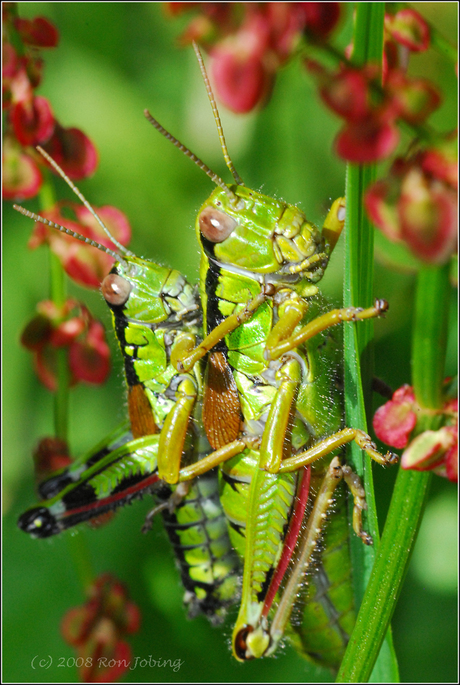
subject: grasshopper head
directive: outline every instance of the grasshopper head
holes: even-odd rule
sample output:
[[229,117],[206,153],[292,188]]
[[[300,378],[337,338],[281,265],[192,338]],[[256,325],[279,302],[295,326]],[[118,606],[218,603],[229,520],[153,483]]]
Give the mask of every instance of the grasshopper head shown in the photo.
[[189,312],[197,310],[196,296],[194,291],[179,272],[163,267],[152,261],[130,256],[115,264],[111,271],[103,280],[101,290],[104,297],[109,306],[115,314],[119,314],[129,319],[149,324],[158,324],[175,315],[179,319]]
[[261,274],[272,274],[279,278],[297,276],[315,283],[321,278],[328,259],[328,254],[320,231],[308,221],[302,211],[296,207],[264,195],[241,185],[230,186],[233,195],[233,199],[220,188],[216,189],[200,209],[196,224],[197,236],[207,256],[221,264]]

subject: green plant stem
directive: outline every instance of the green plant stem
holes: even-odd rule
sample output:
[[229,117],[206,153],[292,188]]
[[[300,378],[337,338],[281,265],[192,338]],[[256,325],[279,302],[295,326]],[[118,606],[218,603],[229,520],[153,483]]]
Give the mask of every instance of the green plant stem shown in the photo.
[[447,339],[450,286],[449,281],[450,263],[442,267],[425,266],[419,273],[418,278],[413,327],[412,352],[412,379],[416,397],[420,406],[430,409],[439,409],[442,405],[442,384],[444,377]]
[[[343,682],[366,682],[371,672],[374,658],[378,653],[391,618],[407,571],[426,503],[432,474],[400,470],[396,483],[385,527],[379,549],[350,643],[338,677]],[[442,405],[441,389],[444,373],[449,305],[449,264],[442,267],[426,267],[421,270],[418,277],[413,331],[412,364],[413,382],[417,399],[424,407],[436,409]]]
[[[370,306],[373,300],[373,228],[364,211],[364,196],[367,188],[375,180],[376,172],[375,165],[359,165],[349,164],[347,168],[346,194],[347,198],[346,221],[344,300],[345,306]],[[373,371],[373,325],[371,320],[364,325],[344,327],[345,367],[344,371],[346,422],[367,432],[366,414],[370,410],[371,386]],[[353,64],[360,67],[370,63],[381,63],[383,47],[384,3],[358,3],[356,11]],[[360,660],[369,661],[371,669],[378,658],[373,675],[374,680],[392,682],[398,680],[398,670],[390,633],[386,636],[385,648],[379,657],[379,651],[371,655],[369,645],[356,642],[354,630],[337,681],[348,682],[352,647],[357,644]],[[357,445],[351,445],[351,461],[359,475],[363,475],[368,509],[366,526],[373,538],[375,547],[378,547],[379,533],[373,485],[372,469],[369,458],[365,456],[363,468],[363,455]],[[359,606],[369,579],[375,555],[374,548],[364,547],[361,542],[352,538],[351,545],[353,568],[358,571],[354,573],[355,595]]]
[[[56,372],[57,378],[57,387],[54,397],[54,416],[55,432],[56,436],[68,442],[69,387],[70,383],[70,377],[68,363],[68,353],[65,347],[56,350],[57,366]],[[50,284],[51,298],[58,307],[62,307],[66,299],[66,285],[65,274],[61,264],[58,258],[52,251],[49,252],[50,264]]]
[[[56,437],[68,442],[68,418],[69,396],[69,374],[67,354],[67,350],[64,348],[56,350],[57,366],[56,372],[57,380],[57,387],[54,397],[54,428]],[[57,308],[62,308],[66,300],[67,293],[65,273],[57,256],[49,249],[50,283],[50,298]],[[40,194],[40,206],[43,211],[51,209],[56,203],[54,189],[48,172],[46,172]]]
[[67,536],[69,550],[75,566],[78,577],[86,593],[88,591],[95,579],[95,575],[88,548],[86,537],[83,535],[75,535],[73,536]]
[[366,592],[361,605],[356,624],[337,678],[337,682],[367,682],[371,674],[389,626],[407,569],[414,545],[427,497],[431,474],[400,470],[396,482],[388,516]]
[[[366,307],[372,305],[373,295],[373,228],[365,215],[363,201],[365,190],[375,177],[375,167],[350,164],[347,166],[346,197],[344,305]],[[372,346],[373,326],[371,321],[344,327],[345,366],[344,370],[345,390],[345,409],[347,425],[358,427],[367,432],[366,405],[369,401],[373,366]],[[383,41],[383,27],[384,7],[382,3],[360,3],[357,8],[354,43],[356,61],[363,64],[370,60],[375,61],[380,49],[380,60]],[[364,470],[362,452],[355,444],[351,446],[351,460],[359,475],[364,477],[364,483],[368,500],[368,514],[367,523],[370,534],[376,539],[378,532],[372,481],[372,470],[367,464]],[[353,565],[363,571],[355,579],[355,590],[357,601],[361,600],[373,560],[373,551],[352,542]]]
[[11,2],[7,11],[9,12],[11,16],[14,20],[12,21],[10,20],[5,22],[4,27],[6,34],[5,38],[5,42],[10,42],[15,49],[18,56],[23,57],[25,53],[25,48],[23,42],[19,33],[15,27],[15,21],[13,21],[18,18],[18,10],[17,3]]
[[[57,367],[56,371],[57,383],[57,388],[54,394],[54,430],[57,437],[68,443],[69,392],[70,378],[67,349],[65,347],[56,350]],[[83,587],[87,590],[95,575],[93,571],[89,553],[84,536],[66,536],[70,554],[73,559],[77,574]],[[67,298],[67,282],[65,272],[59,259],[50,249],[49,253],[50,297],[57,308],[63,308]],[[40,208],[45,211],[53,207],[56,201],[53,183],[48,172],[44,171],[44,182],[40,191]]]

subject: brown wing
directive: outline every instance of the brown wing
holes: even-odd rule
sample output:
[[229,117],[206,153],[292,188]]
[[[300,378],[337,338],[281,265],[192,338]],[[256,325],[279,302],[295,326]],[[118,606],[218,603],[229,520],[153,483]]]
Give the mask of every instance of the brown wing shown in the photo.
[[151,406],[142,384],[138,384],[129,387],[128,396],[128,408],[133,438],[137,438],[157,433],[159,429],[155,422]]
[[203,423],[208,440],[215,450],[238,438],[240,433],[241,416],[240,403],[237,386],[225,356],[222,352],[214,352],[209,355],[206,372],[203,405]]

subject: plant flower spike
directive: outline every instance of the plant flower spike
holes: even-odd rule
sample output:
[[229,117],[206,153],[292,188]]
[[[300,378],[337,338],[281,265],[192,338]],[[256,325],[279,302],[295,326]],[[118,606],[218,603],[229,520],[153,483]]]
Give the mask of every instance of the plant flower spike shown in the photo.
[[129,667],[131,660],[131,648],[124,639],[126,635],[136,633],[140,625],[140,613],[138,607],[129,599],[125,588],[117,579],[107,573],[98,577],[88,590],[88,599],[83,606],[73,608],[64,617],[61,628],[65,641],[76,649],[81,664],[80,671],[81,682],[116,682]]

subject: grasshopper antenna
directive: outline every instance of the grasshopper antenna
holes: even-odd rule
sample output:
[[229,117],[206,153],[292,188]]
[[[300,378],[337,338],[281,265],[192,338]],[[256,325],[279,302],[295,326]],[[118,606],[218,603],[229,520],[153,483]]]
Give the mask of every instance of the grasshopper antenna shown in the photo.
[[108,254],[121,263],[126,264],[125,260],[119,254],[103,245],[69,229],[59,224],[53,222],[18,205],[14,204],[13,208],[17,211],[25,216],[34,220],[34,221],[43,223],[87,244],[100,250]]
[[236,197],[222,179],[214,172],[199,158],[161,125],[150,113],[146,108],[143,113],[147,119],[162,135],[195,163],[199,168],[203,170],[212,181],[218,186],[224,190],[231,200],[235,201]]
[[237,185],[245,185],[237,172],[229,155],[221,121],[216,102],[202,56],[197,44],[194,40],[192,43],[199,65],[202,76],[206,89],[213,113],[214,118],[217,128],[222,151],[226,164],[232,175]]
[[[56,171],[73,191],[99,224],[112,242],[119,250],[127,256],[136,256],[112,236],[109,230],[95,211],[83,195],[53,158],[41,147],[37,145],[36,149]],[[70,235],[73,234],[66,229],[63,230]],[[79,233],[72,236],[74,237],[78,237]],[[97,242],[94,246],[101,246]],[[48,223],[45,219],[43,223]],[[119,255],[117,255],[117,259],[120,259]],[[81,235],[79,239],[84,238]],[[105,247],[103,251],[107,251]]]

